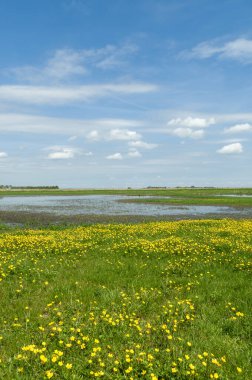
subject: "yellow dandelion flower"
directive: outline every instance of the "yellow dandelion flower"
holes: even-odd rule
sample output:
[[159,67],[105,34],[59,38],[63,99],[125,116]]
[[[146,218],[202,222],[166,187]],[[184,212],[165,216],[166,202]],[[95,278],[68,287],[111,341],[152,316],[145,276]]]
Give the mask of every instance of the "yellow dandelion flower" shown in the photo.
[[48,360],[44,355],[40,355],[40,359],[43,364],[47,362]]
[[45,373],[46,377],[49,379],[51,379],[54,375],[53,371],[49,370],[48,369]]

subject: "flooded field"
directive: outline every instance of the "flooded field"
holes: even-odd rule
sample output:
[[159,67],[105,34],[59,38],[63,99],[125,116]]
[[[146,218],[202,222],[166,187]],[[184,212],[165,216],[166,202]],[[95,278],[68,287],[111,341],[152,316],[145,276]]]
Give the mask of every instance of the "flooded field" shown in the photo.
[[[139,197],[111,195],[88,195],[86,196],[46,196],[6,197],[0,198],[0,211],[26,212],[37,213],[42,213],[71,216],[76,215],[142,215],[144,216],[185,215],[199,216],[211,214],[241,214],[245,216],[249,213],[249,209],[244,208],[238,210],[234,208],[223,206],[210,206],[188,205],[176,205],[140,203],[134,203],[120,202],[127,200],[138,199]],[[145,197],[141,196],[141,199]]]

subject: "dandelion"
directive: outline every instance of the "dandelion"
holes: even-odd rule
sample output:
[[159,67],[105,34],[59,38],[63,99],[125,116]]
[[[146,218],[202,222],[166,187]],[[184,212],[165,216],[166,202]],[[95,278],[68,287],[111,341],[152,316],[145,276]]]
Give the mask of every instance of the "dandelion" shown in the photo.
[[49,360],[44,356],[46,355],[40,355],[40,359],[43,364],[47,362]]
[[47,370],[45,373],[46,377],[49,379],[50,379],[54,376],[54,372],[51,370]]

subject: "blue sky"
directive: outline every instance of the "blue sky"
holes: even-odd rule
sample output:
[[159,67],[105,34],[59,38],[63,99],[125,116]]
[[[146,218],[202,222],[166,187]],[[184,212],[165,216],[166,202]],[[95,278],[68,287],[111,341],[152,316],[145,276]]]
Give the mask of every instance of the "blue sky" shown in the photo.
[[252,105],[252,4],[250,0],[133,0],[21,0],[11,0],[0,4],[0,184],[25,185],[58,185],[62,187],[102,187],[181,186],[252,186],[251,170],[252,164]]

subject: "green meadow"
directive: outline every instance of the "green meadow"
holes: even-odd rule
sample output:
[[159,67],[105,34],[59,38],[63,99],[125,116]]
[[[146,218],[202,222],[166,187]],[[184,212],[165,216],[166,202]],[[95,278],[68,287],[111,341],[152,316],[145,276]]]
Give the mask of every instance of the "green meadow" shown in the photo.
[[44,379],[136,379],[163,380],[201,379],[250,380],[252,367],[251,360],[251,313],[252,293],[251,288],[252,220],[215,220],[141,223],[137,224],[100,224],[66,227],[52,225],[46,228],[8,228],[2,225],[0,232],[0,377],[7,380]]

